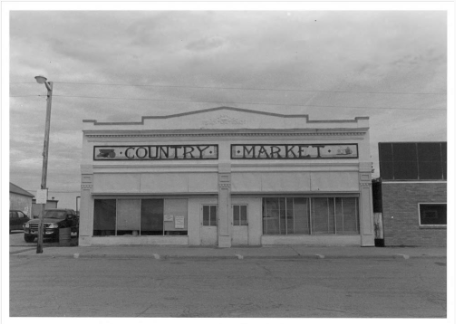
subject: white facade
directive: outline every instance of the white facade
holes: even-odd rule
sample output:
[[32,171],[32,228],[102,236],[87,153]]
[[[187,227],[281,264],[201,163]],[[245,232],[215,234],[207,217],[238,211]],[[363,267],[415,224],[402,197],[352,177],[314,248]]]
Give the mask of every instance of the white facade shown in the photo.
[[239,245],[257,246],[283,244],[374,246],[371,183],[372,164],[370,160],[368,118],[361,117],[350,120],[328,121],[312,121],[305,115],[282,115],[225,107],[162,117],[143,117],[140,123],[105,123],[92,120],[84,120],[81,174],[82,185],[80,219],[80,245],[109,245],[158,244],[229,247]]

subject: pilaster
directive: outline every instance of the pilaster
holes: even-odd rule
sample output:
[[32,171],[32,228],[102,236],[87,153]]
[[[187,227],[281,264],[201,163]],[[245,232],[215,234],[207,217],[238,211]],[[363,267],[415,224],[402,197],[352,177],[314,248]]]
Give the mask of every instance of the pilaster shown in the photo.
[[371,176],[372,170],[372,162],[360,162],[359,167],[359,189],[360,193],[359,206],[359,214],[361,241],[361,246],[375,246],[374,223],[373,209],[372,186]]
[[81,196],[80,217],[79,240],[79,246],[87,246],[91,245],[91,241],[93,230],[93,201],[92,197],[93,183],[93,170],[92,166],[86,166],[84,164],[81,168]]
[[231,247],[231,167],[230,163],[220,163],[218,173],[219,171],[218,178],[218,247],[222,248],[227,247]]

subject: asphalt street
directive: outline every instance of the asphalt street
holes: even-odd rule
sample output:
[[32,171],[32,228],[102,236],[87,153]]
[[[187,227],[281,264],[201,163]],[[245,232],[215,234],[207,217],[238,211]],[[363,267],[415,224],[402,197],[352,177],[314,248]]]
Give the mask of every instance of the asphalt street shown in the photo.
[[392,318],[441,318],[446,316],[446,258],[399,259],[314,259],[289,260],[266,259],[256,260],[198,259],[194,260],[164,259],[135,259],[27,258],[10,255],[10,316],[17,317],[244,317],[357,318],[361,317]]

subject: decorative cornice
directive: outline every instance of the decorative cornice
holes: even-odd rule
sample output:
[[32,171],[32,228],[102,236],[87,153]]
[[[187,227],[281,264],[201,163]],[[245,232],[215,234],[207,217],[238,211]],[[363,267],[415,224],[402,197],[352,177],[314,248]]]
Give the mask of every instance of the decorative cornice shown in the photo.
[[281,136],[288,136],[286,137],[298,136],[362,136],[367,133],[364,131],[359,131],[355,132],[351,131],[349,132],[313,132],[291,133],[273,133],[275,132],[267,133],[239,133],[235,132],[223,133],[179,133],[135,134],[86,134],[85,136],[89,138],[138,138],[161,137],[238,137],[242,136],[247,137],[254,137],[258,136],[262,137]]
[[214,118],[208,119],[202,121],[202,124],[207,126],[208,125],[241,125],[246,123],[246,121],[240,118],[234,118],[227,115],[220,115]]
[[360,120],[369,120],[369,117],[356,117],[351,120],[332,120],[328,121],[324,120],[309,120],[309,116],[306,114],[293,114],[287,115],[260,111],[240,108],[221,106],[223,107],[212,108],[188,112],[162,116],[143,116],[140,122],[98,122],[97,120],[87,119],[83,120],[83,123],[92,123],[95,125],[144,125],[144,121],[148,119],[154,119],[158,120],[163,119],[167,119],[211,112],[220,111],[231,111],[248,113],[260,115],[270,116],[284,118],[304,118],[307,123],[328,123],[326,122],[335,123],[356,123]]

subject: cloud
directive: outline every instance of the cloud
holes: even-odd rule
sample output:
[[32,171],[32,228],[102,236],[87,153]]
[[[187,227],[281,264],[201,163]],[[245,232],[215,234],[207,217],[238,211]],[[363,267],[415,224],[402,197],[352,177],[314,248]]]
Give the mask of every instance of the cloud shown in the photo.
[[215,49],[222,47],[226,42],[223,38],[215,36],[211,36],[209,37],[205,37],[191,42],[187,44],[186,48],[191,51],[201,52],[214,50]]

